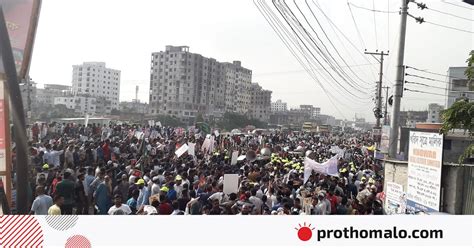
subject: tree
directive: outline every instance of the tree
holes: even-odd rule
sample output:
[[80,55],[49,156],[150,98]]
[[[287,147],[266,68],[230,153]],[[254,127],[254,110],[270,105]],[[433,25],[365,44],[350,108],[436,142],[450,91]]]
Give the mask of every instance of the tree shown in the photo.
[[[469,134],[469,139],[474,139],[474,102],[471,102],[467,99],[460,99],[454,103],[451,107],[442,112],[442,116],[443,124],[441,129],[441,133],[446,134],[450,131],[457,129],[462,129]],[[465,72],[468,82],[468,87],[470,87],[474,80],[474,50],[472,50],[467,60],[468,66]],[[468,146],[458,160],[461,165],[464,161],[464,160],[474,154],[474,143]]]

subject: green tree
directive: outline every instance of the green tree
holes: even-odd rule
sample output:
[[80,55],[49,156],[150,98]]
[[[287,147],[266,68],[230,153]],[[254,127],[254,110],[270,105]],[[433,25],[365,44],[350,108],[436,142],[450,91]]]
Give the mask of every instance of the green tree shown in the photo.
[[[470,102],[466,99],[460,99],[454,103],[451,107],[442,112],[442,116],[443,124],[440,132],[446,134],[450,131],[457,129],[462,129],[469,134],[469,138],[471,141],[474,137],[474,102]],[[468,59],[467,60],[468,66],[465,72],[468,82],[468,86],[470,87],[474,80],[474,50],[471,51]],[[474,143],[468,146],[458,160],[461,165],[465,160],[467,158],[474,154]]]

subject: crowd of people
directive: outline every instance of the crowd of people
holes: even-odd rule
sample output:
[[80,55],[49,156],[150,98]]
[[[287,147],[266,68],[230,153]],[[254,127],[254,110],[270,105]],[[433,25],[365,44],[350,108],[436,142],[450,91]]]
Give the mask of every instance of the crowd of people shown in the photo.
[[[373,142],[369,133],[322,133],[316,134],[276,130],[241,133],[207,133],[194,127],[187,129],[166,127],[159,125],[135,125],[121,124],[99,125],[93,124],[85,125],[52,123],[29,127],[30,147],[30,190],[31,214],[42,215],[76,214],[81,215],[285,215],[331,215],[358,215],[383,214],[383,180],[380,167],[373,158]],[[338,160],[337,165],[338,175],[328,175],[313,171],[305,182],[305,158],[321,163],[335,156]],[[224,174],[238,174],[238,186],[233,192],[224,192]]]

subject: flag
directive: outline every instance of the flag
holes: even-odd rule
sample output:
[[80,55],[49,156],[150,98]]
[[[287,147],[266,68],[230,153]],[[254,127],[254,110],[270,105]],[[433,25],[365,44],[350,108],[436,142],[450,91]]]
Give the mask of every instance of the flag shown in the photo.
[[197,122],[195,125],[195,126],[199,131],[200,132],[204,134],[209,134],[211,133],[211,129],[209,125],[210,124],[208,124],[204,122]]

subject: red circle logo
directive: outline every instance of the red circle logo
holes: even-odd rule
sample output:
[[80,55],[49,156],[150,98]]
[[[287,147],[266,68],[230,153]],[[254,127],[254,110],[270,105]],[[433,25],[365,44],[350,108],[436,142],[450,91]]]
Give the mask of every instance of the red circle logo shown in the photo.
[[310,226],[306,226],[306,223],[304,223],[303,227],[300,223],[299,228],[295,228],[298,232],[297,231],[298,238],[302,241],[307,241],[311,239],[312,235],[312,230],[314,230],[314,228],[311,228],[311,224],[308,225]]

